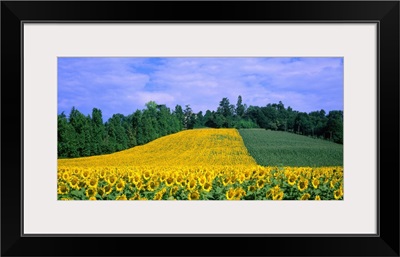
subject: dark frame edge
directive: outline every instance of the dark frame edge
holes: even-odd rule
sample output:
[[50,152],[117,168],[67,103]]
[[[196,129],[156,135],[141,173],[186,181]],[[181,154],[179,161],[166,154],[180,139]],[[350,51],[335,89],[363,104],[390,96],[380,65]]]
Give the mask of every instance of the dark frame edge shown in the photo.
[[[399,256],[399,247],[398,243],[399,235],[399,228],[398,224],[399,210],[388,217],[381,215],[378,211],[378,235],[375,237],[381,237],[375,241],[379,240],[378,244],[381,248],[383,254],[390,256]],[[1,214],[2,236],[0,247],[1,247],[1,254],[5,256],[8,254],[13,255],[21,251],[17,249],[23,246],[31,236],[23,234],[23,225],[21,219],[20,228],[20,234],[12,233],[11,238],[9,234],[5,239],[3,232],[4,227],[8,227],[3,225],[4,219],[3,211],[5,206],[9,205],[11,200],[3,201],[4,194],[2,189],[0,193],[0,196],[2,200],[1,207]],[[2,11],[1,9],[2,17],[2,36],[4,32],[3,28],[4,24],[4,20],[10,21],[15,28],[17,21],[20,27],[20,39],[23,39],[23,24],[17,15],[8,8],[6,3],[2,2]],[[384,79],[383,84],[380,78],[380,68],[378,64],[378,90],[377,94],[378,100],[378,112],[381,110],[380,105],[382,101],[379,98],[381,93],[380,90],[380,85],[385,84],[386,85],[391,82],[398,86],[399,79],[398,74],[396,79],[392,75],[396,76],[394,69],[399,67],[399,57],[397,54],[397,61],[395,56],[393,60],[394,64],[394,68],[391,69],[391,72],[393,80],[389,81]],[[379,43],[381,28],[381,21],[383,26],[388,19],[390,22],[397,17],[397,31],[399,27],[398,23],[399,15],[399,3],[394,3],[394,7],[378,24],[378,59],[380,56],[380,41]],[[21,94],[20,101],[21,99],[21,121],[20,119],[21,125],[20,130],[16,130],[21,134],[21,150],[20,148],[21,158],[23,155],[23,101],[23,77],[21,72],[20,76]],[[5,77],[4,81],[11,82],[15,82],[12,76],[14,71],[12,70],[8,75],[5,71],[13,69],[1,65],[2,85],[5,85],[3,78]],[[397,225],[390,229],[386,227],[382,231],[379,222],[381,217],[387,218],[396,225]],[[8,54],[4,54],[4,49],[7,49],[7,44],[12,44],[13,39],[7,39],[3,36],[1,47],[3,54],[2,61],[11,55]],[[7,128],[3,126],[1,130],[1,137],[4,141],[4,134],[14,135],[17,132],[11,132],[15,127],[11,126]],[[11,156],[15,151],[14,150],[8,155],[5,151],[1,151],[1,156],[3,160],[9,158],[3,158],[3,156],[8,156],[13,162],[19,157]],[[380,138],[380,133],[382,130],[380,127],[380,119],[381,115],[378,114],[378,149],[381,141]],[[399,125],[397,121],[389,132],[395,133],[399,131]],[[2,112],[1,119],[1,124],[6,123],[3,121],[11,122],[11,117],[4,117]],[[23,64],[22,60],[23,56],[23,47],[21,47],[20,66],[21,71],[23,71]],[[382,169],[380,165],[381,156],[378,150],[378,171]],[[378,198],[381,197],[381,193],[379,192],[380,172],[378,174]],[[21,171],[21,176],[23,176],[23,158],[20,159]],[[397,43],[394,43],[394,47],[399,45],[399,32],[397,32]],[[20,180],[21,192],[21,197],[23,197],[23,182]],[[15,216],[10,218],[11,215],[5,215],[6,220],[10,219],[15,221]],[[398,118],[398,102],[397,102],[395,115],[397,112],[397,120]],[[1,168],[2,173],[1,176],[3,178],[4,167],[2,163]],[[397,176],[397,181],[390,181],[398,186],[398,174]],[[393,200],[399,200],[399,194],[396,195]],[[4,111],[5,109],[3,103],[0,110]],[[21,202],[19,208],[23,209],[23,202]],[[397,93],[397,101],[398,99],[398,89],[393,93]],[[399,162],[397,162],[395,167],[399,168]],[[380,204],[379,200],[377,206],[379,211]],[[398,157],[399,149],[395,153]],[[388,194],[384,191],[382,191],[383,195]],[[180,237],[184,235],[172,235]],[[1,184],[5,183],[2,178]],[[384,183],[389,181],[383,179]],[[94,235],[87,235],[88,237],[92,237]],[[2,94],[2,101],[5,94]],[[23,236],[25,238],[19,238],[19,236]],[[11,203],[11,205],[15,205],[15,203]],[[52,235],[44,237],[51,237]],[[86,235],[79,235],[84,237]],[[2,92],[3,91],[4,87],[2,87]],[[4,166],[6,167],[11,168],[8,166]],[[397,144],[399,143],[397,139]]]

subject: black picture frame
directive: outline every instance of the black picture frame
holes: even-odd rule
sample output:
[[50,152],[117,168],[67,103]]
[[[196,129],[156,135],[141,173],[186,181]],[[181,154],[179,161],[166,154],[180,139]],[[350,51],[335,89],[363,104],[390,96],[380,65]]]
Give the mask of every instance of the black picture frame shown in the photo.
[[[135,1],[1,1],[1,243],[1,256],[171,256],[207,256],[211,255],[242,256],[399,256],[399,30],[399,1],[250,1],[246,2],[226,1],[217,2],[149,1],[145,2]],[[143,235],[134,237],[113,235],[45,236],[25,236],[22,232],[22,153],[23,143],[22,134],[23,128],[21,94],[22,72],[21,34],[22,24],[27,21],[34,22],[50,21],[69,22],[79,21],[90,22],[124,21],[147,22],[321,22],[368,22],[377,23],[379,32],[378,41],[378,145],[378,233],[372,236],[354,235],[232,235]]]

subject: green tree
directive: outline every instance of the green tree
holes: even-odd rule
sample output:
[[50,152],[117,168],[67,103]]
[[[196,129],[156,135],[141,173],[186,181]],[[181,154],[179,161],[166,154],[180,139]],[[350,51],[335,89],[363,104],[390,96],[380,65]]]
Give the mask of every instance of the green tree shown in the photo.
[[193,129],[196,121],[196,116],[193,112],[190,106],[191,105],[185,105],[184,116],[184,124],[186,129]]
[[339,110],[334,110],[336,111],[330,111],[328,115],[327,116],[328,119],[326,129],[329,139],[337,143],[343,144],[343,111]]
[[245,111],[245,107],[242,102],[242,98],[241,95],[239,95],[237,101],[235,112],[236,115],[241,118],[242,117],[243,117]]
[[176,105],[175,108],[175,109],[173,113],[177,118],[179,122],[179,130],[182,130],[185,126],[185,117],[182,107],[180,105]]
[[76,135],[75,131],[73,127],[68,121],[68,120],[66,116],[63,111],[58,117],[58,136],[57,140],[58,146],[58,158],[71,158],[78,157],[79,155],[77,147],[77,142]]
[[103,153],[102,150],[104,142],[105,133],[105,129],[102,116],[102,112],[100,109],[94,108],[92,110],[91,124],[92,130],[92,147],[91,147],[93,156],[94,155],[99,155]]
[[91,145],[92,141],[91,136],[91,128],[90,123],[91,121],[90,116],[86,117],[81,113],[74,107],[73,106],[69,116],[69,122],[72,126],[74,129],[76,134],[75,141],[73,144],[76,148],[78,153],[78,156],[90,156],[91,154]]

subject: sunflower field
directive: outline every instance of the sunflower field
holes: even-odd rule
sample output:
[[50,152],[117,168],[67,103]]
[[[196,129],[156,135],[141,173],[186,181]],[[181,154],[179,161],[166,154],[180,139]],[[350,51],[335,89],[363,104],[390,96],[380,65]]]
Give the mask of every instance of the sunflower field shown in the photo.
[[57,196],[59,200],[339,200],[343,199],[343,166],[315,167],[260,166],[249,154],[237,129],[198,129],[184,131],[157,139],[147,144],[119,152],[107,155],[70,159],[58,159],[57,188]]

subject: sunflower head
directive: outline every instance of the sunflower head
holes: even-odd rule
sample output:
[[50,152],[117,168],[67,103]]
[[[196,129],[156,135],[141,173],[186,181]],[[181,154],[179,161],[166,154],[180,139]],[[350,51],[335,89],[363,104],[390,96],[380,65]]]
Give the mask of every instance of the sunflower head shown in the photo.
[[58,186],[58,194],[65,195],[63,194],[68,194],[69,192],[69,186],[68,188],[67,184],[63,183],[60,183]]
[[139,200],[140,199],[140,195],[137,193],[136,193],[128,200]]
[[239,187],[235,189],[234,198],[238,200],[239,200],[244,196],[246,196],[246,192],[243,188]]
[[290,174],[288,177],[288,184],[292,186],[296,183],[297,177],[295,174]]
[[86,181],[87,186],[94,188],[98,187],[97,186],[98,180],[94,177],[93,177]]
[[189,193],[188,198],[190,200],[199,200],[200,196],[200,195],[198,191],[193,191]]
[[120,179],[116,184],[116,190],[119,192],[123,191],[125,187],[125,183],[126,184],[124,180]]
[[81,170],[76,168],[74,169],[72,170],[74,171],[72,171],[74,175],[79,176],[81,175]]
[[127,200],[127,198],[125,194],[121,194],[123,195],[117,196],[115,200]]
[[335,178],[331,180],[330,183],[330,188],[335,188],[337,181]]
[[105,194],[105,192],[104,188],[99,187],[98,189],[97,187],[97,192],[102,198]]
[[207,181],[207,183],[206,181],[202,187],[203,190],[209,192],[210,192],[212,188],[212,184],[211,183]]
[[321,199],[319,195],[318,194],[315,198],[315,200],[321,200]]
[[163,190],[161,190],[155,194],[153,200],[162,200],[162,198],[164,194],[165,191]]
[[118,178],[117,177],[116,175],[112,175],[108,177],[108,183],[112,186],[116,183]]
[[177,192],[179,188],[178,186],[173,186],[170,190],[170,196],[175,196],[175,195]]
[[157,186],[156,182],[152,181],[150,181],[147,185],[147,189],[150,191],[154,191],[155,190]]
[[104,179],[106,175],[106,171],[103,169],[101,170],[100,170],[98,174],[99,174],[99,178],[102,179]]
[[334,198],[337,200],[341,198],[342,197],[342,193],[340,189],[336,189],[338,190],[335,190],[333,194],[334,194]]
[[69,182],[70,187],[74,189],[78,189],[78,190],[80,189],[79,184],[79,180],[76,176],[72,176]]
[[240,173],[238,176],[238,180],[241,185],[245,180],[246,180],[245,175],[244,173]]
[[257,180],[256,184],[257,188],[261,189],[262,188],[264,187],[265,183],[265,181],[261,179]]
[[83,170],[81,174],[81,176],[85,179],[89,178],[90,175],[90,171],[88,170]]
[[197,182],[196,184],[196,180],[192,179],[188,182],[187,186],[190,191],[194,190],[196,186]]
[[206,177],[204,175],[200,177],[199,176],[198,182],[200,186],[203,186],[207,181]]
[[175,181],[174,177],[170,176],[166,178],[165,181],[166,185],[169,187],[173,185]]
[[306,179],[300,179],[298,183],[298,187],[299,191],[303,191],[307,189],[308,187],[308,180]]
[[97,193],[97,190],[94,188],[90,188],[90,186],[87,190],[86,188],[86,195],[88,198],[93,197],[95,197]]
[[284,192],[282,191],[277,192],[279,193],[274,194],[272,199],[275,200],[282,200],[284,196]]
[[144,170],[143,177],[145,180],[149,180],[150,179],[152,174],[151,173],[149,170],[146,170],[145,172]]
[[303,194],[300,200],[308,200],[310,198],[310,194],[308,193],[304,193],[306,194]]
[[226,192],[226,196],[227,200],[234,200],[235,194],[235,190],[232,188],[231,188]]
[[315,189],[317,189],[320,183],[319,179],[318,178],[314,178],[312,181],[312,184]]
[[231,181],[230,182],[230,177],[229,176],[225,176],[222,181],[223,185],[225,186],[229,185]]
[[248,186],[248,191],[252,191],[252,192],[256,190],[256,186],[252,185],[250,186]]
[[105,194],[107,195],[111,193],[113,189],[111,185],[106,185],[104,188]]
[[245,180],[249,180],[251,178],[252,174],[252,172],[250,171],[246,171],[244,172]]
[[68,172],[64,172],[62,175],[62,179],[65,181],[68,181],[70,177],[70,174]]
[[141,181],[141,178],[139,174],[135,174],[132,178],[132,182],[136,185]]

